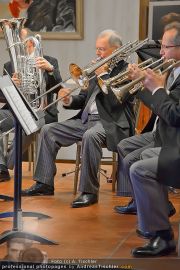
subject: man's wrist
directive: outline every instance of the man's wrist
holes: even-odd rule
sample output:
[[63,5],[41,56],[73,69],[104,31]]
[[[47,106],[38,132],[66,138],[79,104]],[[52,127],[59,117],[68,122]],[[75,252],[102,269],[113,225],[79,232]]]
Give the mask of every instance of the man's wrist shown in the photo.
[[54,66],[52,65],[50,65],[50,67],[48,71],[49,74],[52,75],[54,71]]

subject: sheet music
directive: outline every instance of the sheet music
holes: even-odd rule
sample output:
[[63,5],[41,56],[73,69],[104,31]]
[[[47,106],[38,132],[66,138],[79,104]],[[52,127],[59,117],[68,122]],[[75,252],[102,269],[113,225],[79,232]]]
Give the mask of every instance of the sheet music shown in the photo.
[[[4,76],[0,78],[0,87],[8,103],[12,109],[14,113],[18,119],[20,123],[26,134],[26,135],[30,135],[30,134],[35,132],[40,129],[39,128],[38,125],[32,115],[32,114],[25,104],[18,92],[16,88],[13,84],[9,79],[8,76]],[[34,112],[32,113],[36,115],[37,118],[37,114]]]

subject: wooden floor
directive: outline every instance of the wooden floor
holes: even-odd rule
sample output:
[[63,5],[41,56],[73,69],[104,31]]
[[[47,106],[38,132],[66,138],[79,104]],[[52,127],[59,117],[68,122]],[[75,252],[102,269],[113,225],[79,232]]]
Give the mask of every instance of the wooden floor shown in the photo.
[[[74,168],[74,164],[64,164],[58,163],[57,168],[57,174],[55,180],[55,196],[29,197],[22,198],[22,207],[23,211],[34,211],[43,213],[51,216],[51,219],[47,219],[39,220],[35,218],[23,218],[23,227],[24,231],[32,232],[58,242],[60,245],[44,245],[36,244],[34,245],[47,252],[49,259],[88,259],[104,259],[108,262],[115,262],[119,265],[123,264],[132,266],[132,268],[143,264],[145,268],[140,269],[156,269],[155,264],[160,263],[161,267],[164,263],[164,269],[178,269],[178,264],[180,267],[180,262],[177,257],[177,252],[170,256],[156,259],[141,260],[132,258],[131,253],[131,249],[145,243],[145,240],[138,238],[135,233],[137,221],[136,215],[119,215],[113,211],[114,205],[125,204],[128,202],[128,198],[119,198],[111,190],[111,184],[107,182],[104,176],[101,176],[101,185],[99,199],[99,203],[89,207],[77,209],[72,209],[70,205],[74,198],[73,193],[73,179],[74,173],[62,178],[61,174],[65,171],[70,171]],[[178,222],[180,219],[180,194],[172,195],[169,197],[176,208],[177,212],[171,219],[172,224],[177,240],[178,226]],[[23,188],[27,188],[34,183],[32,180],[32,172],[29,172],[26,162],[23,165]],[[0,184],[0,194],[13,195],[13,173],[11,173],[12,177],[11,181]],[[0,219],[0,233],[12,229],[12,218]],[[0,212],[12,211],[14,203],[1,201],[0,204]],[[0,258],[4,257],[6,253],[6,243],[0,245]],[[102,166],[107,169],[107,175],[111,175],[111,166]]]

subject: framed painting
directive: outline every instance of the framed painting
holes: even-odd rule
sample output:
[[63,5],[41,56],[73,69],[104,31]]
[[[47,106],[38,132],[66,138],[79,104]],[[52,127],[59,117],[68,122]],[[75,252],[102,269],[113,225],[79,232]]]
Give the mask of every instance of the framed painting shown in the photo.
[[[0,19],[8,19],[14,17],[14,18],[25,17],[26,19],[24,26],[28,28],[36,34],[40,32],[43,39],[62,40],[76,40],[83,39],[83,0],[21,0],[0,0]],[[2,39],[3,35],[1,30],[0,36]]]
[[180,14],[180,1],[154,1],[149,3],[149,11],[148,30],[148,37],[151,39],[155,40],[159,40],[161,39],[163,34],[164,24],[162,20],[162,18],[166,15],[170,13],[175,14],[175,13]]

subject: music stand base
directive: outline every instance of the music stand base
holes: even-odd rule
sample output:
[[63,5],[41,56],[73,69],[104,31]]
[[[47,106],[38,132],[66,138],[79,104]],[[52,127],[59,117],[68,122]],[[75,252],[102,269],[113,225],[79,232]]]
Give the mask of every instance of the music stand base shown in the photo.
[[[45,219],[52,218],[52,217],[41,213],[35,212],[22,212],[22,216],[25,217],[35,217],[39,219]],[[2,212],[4,213],[0,213],[0,219],[3,218],[15,217],[14,216],[14,212]]]
[[14,200],[13,197],[12,197],[5,195],[0,194],[0,200],[9,201],[13,201]]
[[11,231],[5,232],[0,235],[0,244],[1,244],[10,240],[14,238],[22,238],[32,240],[38,242],[42,244],[51,245],[58,245],[58,243],[54,241],[49,240],[49,239],[42,237],[38,235],[23,231],[17,231],[13,230]]

